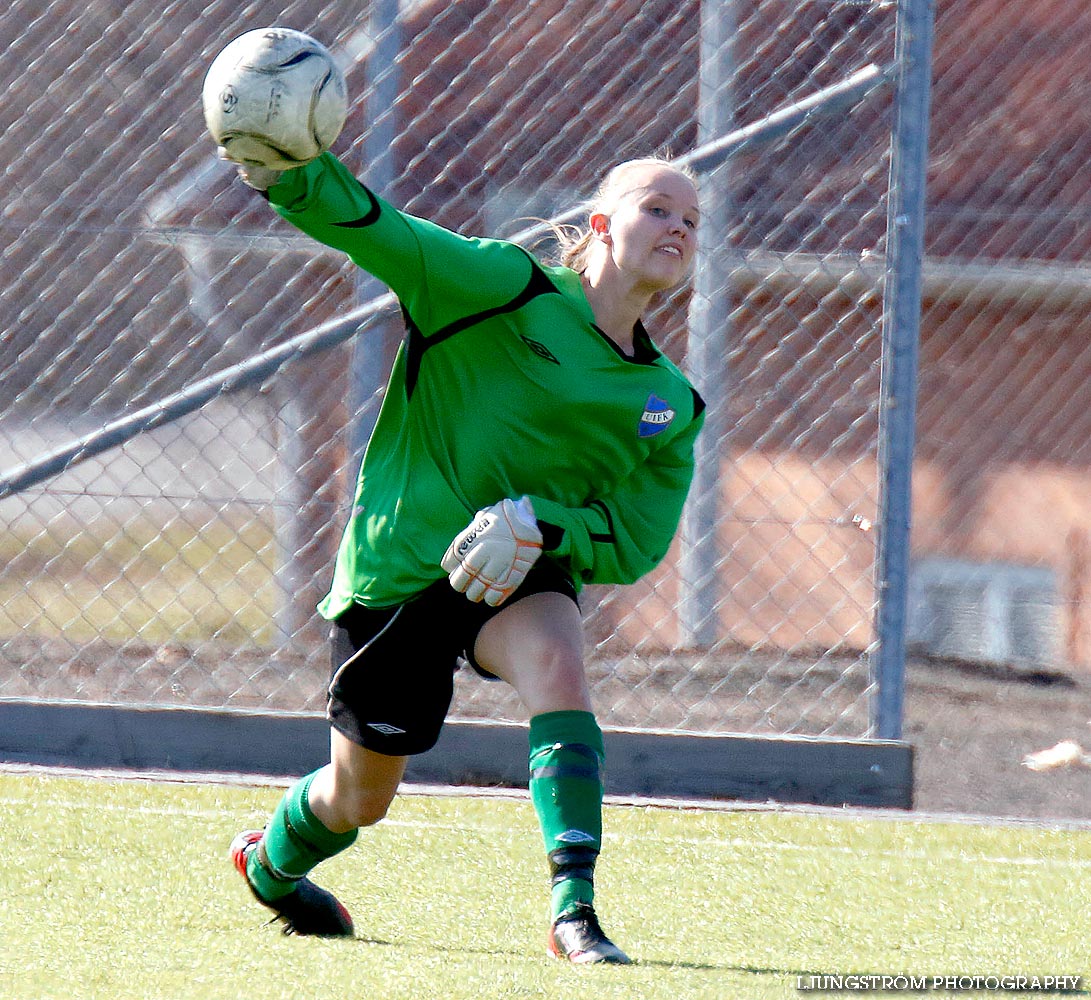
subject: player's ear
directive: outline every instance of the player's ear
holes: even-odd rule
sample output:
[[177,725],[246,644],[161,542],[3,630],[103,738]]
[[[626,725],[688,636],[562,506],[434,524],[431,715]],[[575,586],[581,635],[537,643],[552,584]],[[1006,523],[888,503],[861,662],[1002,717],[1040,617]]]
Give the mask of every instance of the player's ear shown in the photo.
[[590,215],[589,222],[591,230],[595,237],[609,241],[610,217],[603,212],[595,212]]

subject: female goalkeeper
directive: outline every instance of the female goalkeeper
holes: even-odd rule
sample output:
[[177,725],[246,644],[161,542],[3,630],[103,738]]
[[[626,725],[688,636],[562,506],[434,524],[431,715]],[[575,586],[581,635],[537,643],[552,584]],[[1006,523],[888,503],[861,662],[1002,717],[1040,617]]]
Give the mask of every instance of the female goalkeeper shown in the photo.
[[332,622],[332,675],[328,694],[332,761],[289,789],[263,831],[245,831],[232,842],[232,859],[257,898],[298,934],[352,935],[354,926],[344,906],[305,876],[319,863],[351,846],[359,829],[381,821],[398,789],[408,758],[435,745],[452,698],[453,672],[461,660],[513,686],[530,713],[529,784],[551,871],[550,953],[575,962],[629,962],[600,928],[593,906],[593,875],[601,841],[603,739],[586,680],[578,592],[585,583],[631,583],[661,562],[675,533],[692,475],[694,440],[702,421],[703,402],[678,369],[655,348],[640,320],[654,296],[684,281],[693,258],[698,217],[696,186],[684,172],[657,158],[625,162],[605,176],[581,238],[566,243],[562,266],[545,266],[512,242],[466,238],[396,210],[361,185],[333,155],[281,174],[263,168],[239,167],[243,181],[262,191],[279,214],[319,242],[340,250],[390,287],[401,302],[406,332],[360,472],[353,510],[339,549],[331,589],[318,610]]

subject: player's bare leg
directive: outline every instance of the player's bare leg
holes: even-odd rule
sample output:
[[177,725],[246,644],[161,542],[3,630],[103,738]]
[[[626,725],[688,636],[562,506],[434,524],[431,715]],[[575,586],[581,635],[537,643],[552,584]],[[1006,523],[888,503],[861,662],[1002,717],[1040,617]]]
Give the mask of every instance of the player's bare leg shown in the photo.
[[332,832],[343,832],[373,825],[384,818],[404,775],[408,757],[381,754],[354,743],[336,730],[331,730],[331,762],[316,774],[310,790],[310,806],[314,813]]
[[541,827],[551,872],[551,924],[547,943],[550,954],[577,963],[629,964],[629,958],[603,934],[594,909],[593,873],[601,845],[602,764],[604,749],[601,732],[594,717],[583,657],[582,617],[575,603],[557,593],[539,593],[519,600],[490,620],[480,631],[473,653],[478,664],[514,686],[530,713],[530,792]]
[[592,702],[586,678],[583,655],[583,623],[579,609],[569,598],[557,593],[546,592],[530,595],[505,608],[482,627],[473,654],[480,665],[512,685],[532,716],[544,713],[565,710],[592,711]]

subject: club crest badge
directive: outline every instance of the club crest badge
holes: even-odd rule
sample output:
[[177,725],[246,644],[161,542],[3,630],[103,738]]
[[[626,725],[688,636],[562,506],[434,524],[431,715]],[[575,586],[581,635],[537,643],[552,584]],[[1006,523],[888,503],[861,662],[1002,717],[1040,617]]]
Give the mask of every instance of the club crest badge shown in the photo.
[[660,398],[653,393],[649,396],[640,419],[638,433],[641,438],[657,435],[666,429],[674,419],[676,411],[669,406],[668,402]]

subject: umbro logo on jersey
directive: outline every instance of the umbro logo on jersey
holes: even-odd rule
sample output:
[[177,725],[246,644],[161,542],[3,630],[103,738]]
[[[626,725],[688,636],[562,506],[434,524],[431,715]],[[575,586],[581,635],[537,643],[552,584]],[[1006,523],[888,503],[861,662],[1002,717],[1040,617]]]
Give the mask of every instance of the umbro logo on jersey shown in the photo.
[[557,357],[543,344],[524,335],[520,335],[523,341],[535,354],[544,359],[559,365],[562,364]]
[[639,424],[638,434],[642,438],[653,436],[660,433],[666,429],[674,419],[676,411],[670,407],[668,402],[651,393],[645,405]]
[[390,724],[382,723],[370,723],[366,726],[384,735],[391,736],[391,735],[404,734],[406,731]]

